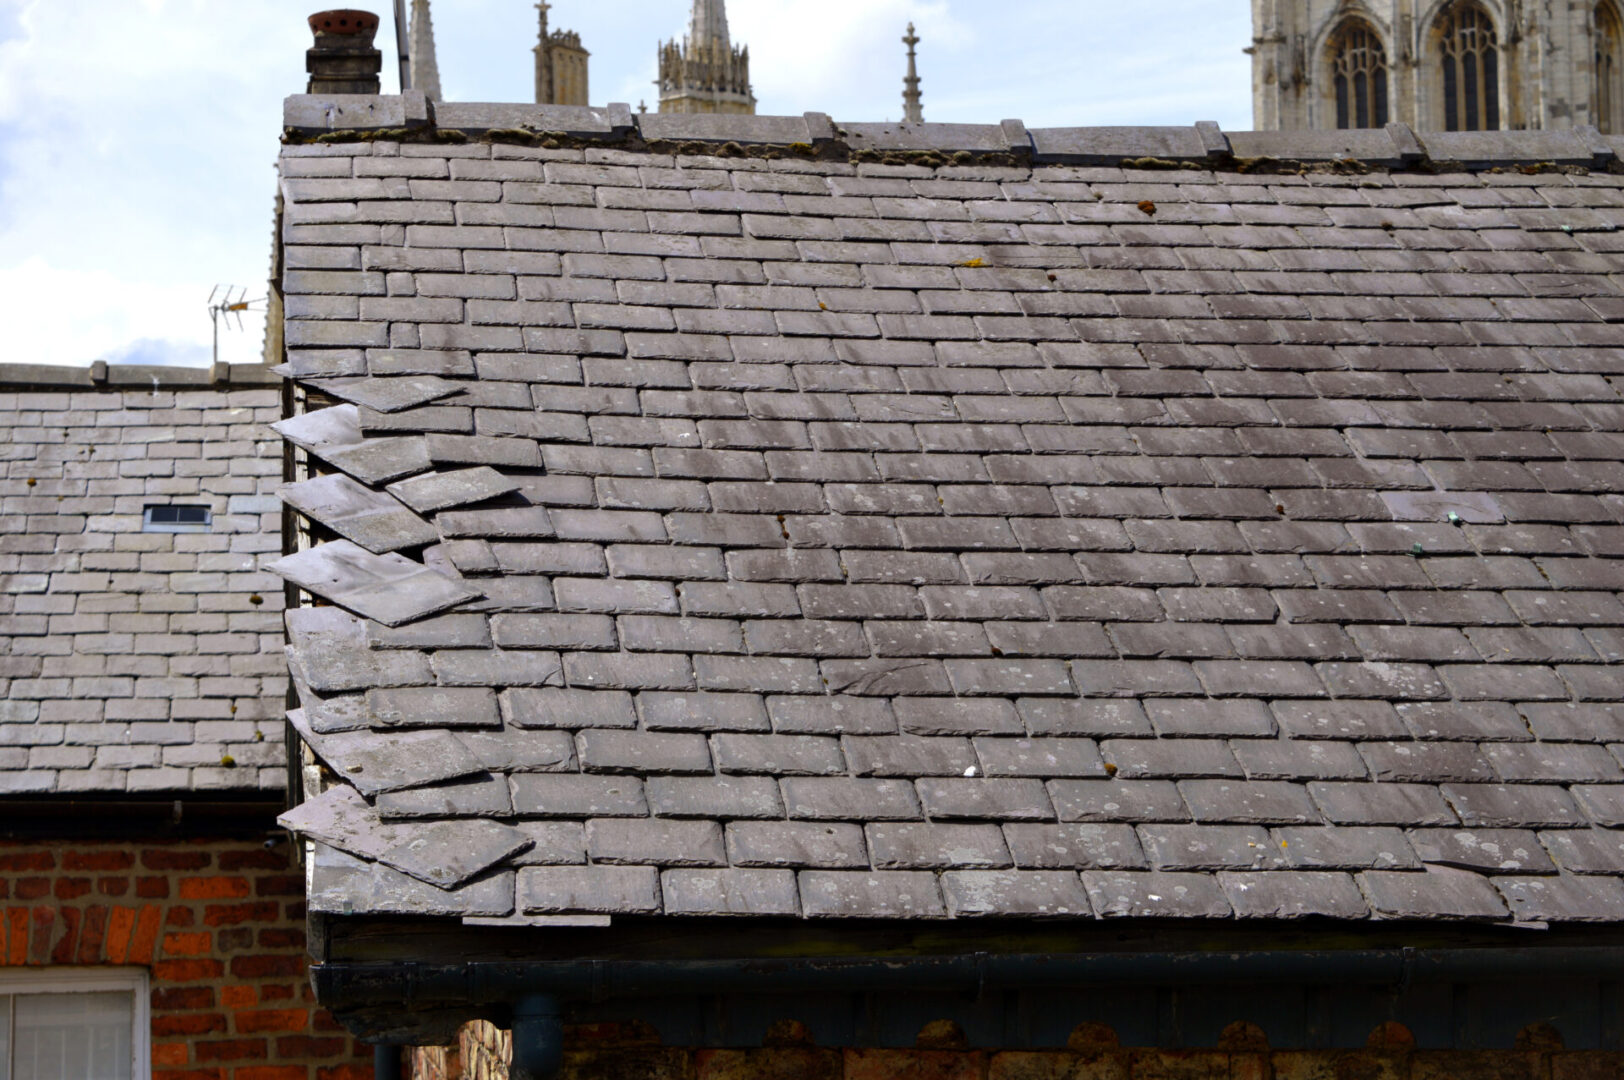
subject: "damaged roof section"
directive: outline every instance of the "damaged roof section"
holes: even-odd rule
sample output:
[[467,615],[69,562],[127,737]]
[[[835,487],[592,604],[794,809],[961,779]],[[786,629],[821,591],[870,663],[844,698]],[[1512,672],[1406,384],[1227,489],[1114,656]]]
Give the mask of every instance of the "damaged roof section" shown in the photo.
[[[1493,133],[1502,170],[1249,173],[1235,167],[1138,170],[1109,135],[1075,135],[1074,161],[1017,163],[925,166],[733,153],[763,125],[744,117],[700,153],[342,136],[283,149],[288,375],[341,403],[280,424],[284,436],[337,474],[288,489],[288,502],[339,537],[272,567],[329,605],[288,614],[297,725],[335,785],[287,821],[316,841],[312,910],[357,915],[410,912],[477,919],[634,915],[945,919],[974,917],[1562,921],[1624,920],[1624,411],[1622,176],[1511,163],[1550,159],[1547,136]],[[1325,153],[1318,136],[1216,136],[1284,158]],[[1162,143],[1212,149],[1216,130],[1166,129]]]

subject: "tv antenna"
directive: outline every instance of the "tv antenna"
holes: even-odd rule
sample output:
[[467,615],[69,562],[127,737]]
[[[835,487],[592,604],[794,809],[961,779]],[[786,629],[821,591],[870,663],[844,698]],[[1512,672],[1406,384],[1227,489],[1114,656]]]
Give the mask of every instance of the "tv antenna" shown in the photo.
[[254,305],[265,302],[265,297],[250,301],[246,299],[246,288],[227,285],[218,285],[211,291],[208,309],[213,327],[213,363],[219,364],[219,348],[220,328],[223,320],[229,330],[234,318],[238,332],[244,330],[241,312],[250,310]]

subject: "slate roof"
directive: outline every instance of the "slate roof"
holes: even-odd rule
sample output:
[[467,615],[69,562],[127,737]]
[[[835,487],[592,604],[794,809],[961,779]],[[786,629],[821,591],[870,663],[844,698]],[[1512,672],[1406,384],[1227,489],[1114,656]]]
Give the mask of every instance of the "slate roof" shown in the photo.
[[[162,794],[279,792],[287,773],[282,738],[287,678],[282,652],[282,585],[258,566],[280,553],[281,444],[269,425],[281,414],[278,381],[260,365],[197,369],[95,365],[82,369],[0,364],[0,798]],[[176,535],[141,531],[147,505],[207,505],[214,515],[208,533]]]
[[316,841],[313,911],[463,916],[1142,917],[1569,921],[1624,919],[1624,425],[1623,176],[1595,168],[1624,143],[1569,133],[1222,135],[1216,128],[1078,131],[829,125],[824,118],[628,118],[603,111],[441,106],[436,137],[300,132],[304,124],[422,121],[420,100],[289,101],[291,139],[283,153],[288,370],[310,403],[280,430],[335,475],[296,485],[284,497],[331,533],[275,569],[330,604],[288,613],[298,724],[333,786],[286,819]]

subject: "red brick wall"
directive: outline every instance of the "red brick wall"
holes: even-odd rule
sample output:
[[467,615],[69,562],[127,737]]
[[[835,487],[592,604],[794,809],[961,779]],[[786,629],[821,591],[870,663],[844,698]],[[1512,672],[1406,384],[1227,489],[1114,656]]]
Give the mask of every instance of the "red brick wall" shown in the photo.
[[[1517,1035],[1518,1049],[1499,1051],[1418,1051],[1411,1034],[1400,1024],[1386,1024],[1372,1032],[1366,1047],[1359,1050],[1271,1051],[1261,1030],[1248,1023],[1231,1025],[1217,1047],[1179,1051],[1120,1047],[1115,1033],[1103,1024],[1079,1024],[1065,1050],[993,1051],[965,1049],[962,1034],[950,1021],[926,1025],[914,1049],[823,1048],[812,1045],[804,1025],[783,1021],[769,1032],[766,1046],[756,1049],[696,1050],[662,1046],[652,1030],[637,1024],[609,1024],[566,1029],[564,1080],[1009,1080],[1621,1080],[1624,1076],[1624,1053],[1564,1051],[1554,1030],[1536,1024]],[[457,1048],[414,1050],[411,1056],[411,1080],[506,1080],[510,1038],[487,1023],[466,1025]]]
[[143,844],[0,843],[0,964],[9,967],[92,966],[143,967],[150,971],[153,1080],[371,1080],[371,1055],[314,1005],[306,972],[304,881],[287,843],[267,851],[256,841],[202,841]]

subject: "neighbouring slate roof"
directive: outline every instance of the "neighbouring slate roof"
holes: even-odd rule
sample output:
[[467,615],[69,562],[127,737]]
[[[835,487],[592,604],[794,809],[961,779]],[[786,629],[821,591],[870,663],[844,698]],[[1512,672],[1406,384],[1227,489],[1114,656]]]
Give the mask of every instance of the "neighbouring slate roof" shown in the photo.
[[[281,414],[278,382],[262,365],[187,369],[97,364],[85,369],[0,364],[0,799],[119,793],[135,795],[266,791],[273,801],[287,773],[282,738],[287,678],[282,656],[282,582],[258,567],[280,551],[281,444],[269,425]],[[143,533],[146,506],[208,505],[214,517],[207,534]]]
[[[288,500],[341,538],[281,562],[279,571],[332,604],[288,613],[298,725],[335,785],[287,819],[315,840],[314,911],[464,916],[693,915],[936,918],[978,916],[1561,920],[1624,919],[1624,424],[1623,175],[1529,165],[1555,156],[1551,134],[1484,136],[1494,170],[1255,169],[1220,154],[1207,169],[1105,165],[1120,132],[1018,133],[1039,150],[989,165],[1003,129],[903,129],[910,144],[968,164],[884,164],[830,151],[751,152],[752,132],[799,142],[812,119],[707,126],[716,142],[665,153],[604,122],[605,140],[387,142],[335,135],[283,149],[288,373],[324,407],[282,425],[287,437],[353,480],[298,484]],[[1327,158],[1325,136],[1232,136],[1280,157]],[[1133,143],[1203,147],[1194,129],[1165,129]],[[1060,141],[1081,165],[1047,164]]]

